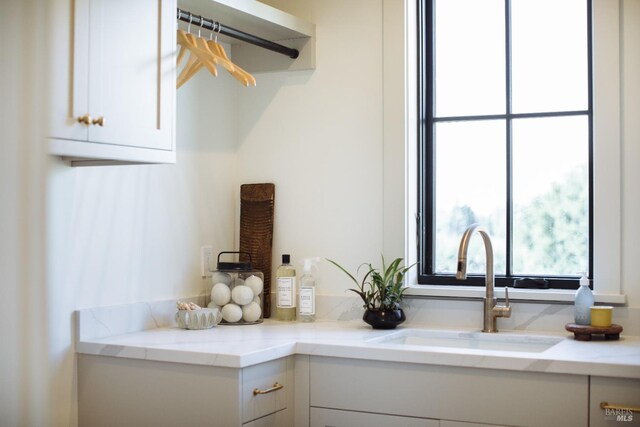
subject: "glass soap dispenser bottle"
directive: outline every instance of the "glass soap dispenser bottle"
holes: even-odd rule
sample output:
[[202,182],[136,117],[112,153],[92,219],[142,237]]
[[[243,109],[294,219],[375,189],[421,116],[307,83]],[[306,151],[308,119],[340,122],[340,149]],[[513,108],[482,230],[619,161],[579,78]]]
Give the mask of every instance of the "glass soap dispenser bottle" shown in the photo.
[[312,269],[314,262],[318,262],[319,258],[305,258],[303,261],[303,274],[300,279],[299,287],[298,306],[298,320],[302,322],[311,322],[315,321],[315,302],[316,280],[313,274]]

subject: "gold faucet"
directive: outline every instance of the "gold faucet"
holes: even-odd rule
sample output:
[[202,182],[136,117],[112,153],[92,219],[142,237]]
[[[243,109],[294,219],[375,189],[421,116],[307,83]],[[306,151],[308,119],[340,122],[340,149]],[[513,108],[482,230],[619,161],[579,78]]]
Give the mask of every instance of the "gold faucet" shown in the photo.
[[485,277],[486,295],[484,299],[484,320],[482,332],[494,333],[498,332],[496,318],[501,317],[509,318],[511,315],[511,308],[508,297],[508,288],[505,286],[505,305],[497,305],[494,295],[494,261],[492,244],[489,234],[483,227],[478,224],[472,224],[464,233],[461,240],[459,250],[456,278],[463,281],[467,276],[466,270],[467,266],[467,254],[469,242],[473,234],[477,231],[483,239],[486,255],[486,270]]

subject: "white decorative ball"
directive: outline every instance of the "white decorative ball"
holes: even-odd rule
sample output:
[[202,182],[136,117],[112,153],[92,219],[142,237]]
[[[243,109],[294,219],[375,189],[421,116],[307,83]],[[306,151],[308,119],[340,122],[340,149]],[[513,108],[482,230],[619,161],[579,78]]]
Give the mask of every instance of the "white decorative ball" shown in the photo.
[[229,274],[224,272],[217,271],[212,273],[211,279],[213,284],[219,283],[223,283],[227,285],[230,285],[232,280],[230,275]]
[[231,297],[231,292],[228,286],[224,283],[217,283],[212,287],[211,294],[211,301],[217,305],[222,306],[226,304],[230,301]]
[[242,309],[236,304],[231,303],[225,305],[222,309],[222,319],[229,323],[235,323],[242,319],[243,314]]
[[261,309],[259,304],[255,302],[252,302],[242,307],[242,317],[245,322],[255,322],[260,318],[261,314]]
[[260,304],[261,300],[260,296],[258,295],[254,297],[253,302],[258,303],[256,304]]
[[213,308],[211,309],[217,308],[219,309],[220,307],[212,301],[211,300],[207,306],[207,308]]
[[231,293],[232,300],[239,305],[243,306],[250,303],[254,299],[254,295],[251,289],[248,286],[240,285],[235,287],[234,287]]
[[263,289],[263,281],[260,277],[253,275],[245,279],[245,285],[249,287],[253,291],[254,295],[258,295],[262,293]]

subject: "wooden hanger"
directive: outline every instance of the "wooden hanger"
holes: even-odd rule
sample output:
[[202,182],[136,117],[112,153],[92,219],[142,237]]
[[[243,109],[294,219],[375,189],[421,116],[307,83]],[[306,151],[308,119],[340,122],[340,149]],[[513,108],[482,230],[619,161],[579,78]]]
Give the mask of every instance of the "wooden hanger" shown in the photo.
[[211,39],[204,41],[204,45],[208,51],[218,59],[218,63],[226,69],[231,72],[235,69],[235,64],[225,55],[227,54],[221,53],[218,49],[218,44]]
[[188,34],[190,35],[191,21],[191,17],[188,28],[188,33],[178,27],[177,34],[177,43],[181,45],[181,46],[176,62],[176,66],[179,66],[186,54],[190,49],[190,48],[196,46],[189,37]]
[[217,70],[215,66],[220,63],[220,58],[212,52],[210,50],[206,42],[203,38],[199,37],[195,39],[196,43],[196,47],[200,49],[199,50],[200,54],[205,57],[200,60],[208,70],[215,76],[217,76]]
[[249,86],[249,81],[246,77],[237,73],[238,68],[234,63],[230,61],[226,54],[221,54],[217,47],[221,46],[216,42],[212,40],[208,40],[207,43],[209,50],[219,57],[221,58],[220,64],[231,74],[235,77],[245,86]]
[[177,41],[180,46],[180,49],[177,58],[176,62],[176,66],[179,66],[189,50],[188,46],[189,42],[184,31],[185,30],[177,29]]
[[177,42],[181,47],[176,62],[176,66],[179,66],[189,52],[189,57],[186,63],[182,69],[177,79],[177,89],[182,86],[204,67],[213,75],[217,77],[217,70],[216,65],[221,65],[235,78],[245,86],[256,86],[256,79],[250,74],[232,62],[226,53],[222,45],[217,42],[217,35],[215,40],[206,40],[187,31],[177,29]]
[[[189,58],[177,80],[177,86],[178,88],[188,80],[192,74],[190,74],[191,70],[194,70],[198,63],[198,57],[194,50],[196,46],[188,35],[184,30],[178,29],[177,34],[177,41],[181,48],[177,59],[182,61],[188,51],[190,53]],[[177,64],[179,64],[178,60]]]
[[205,67],[212,75],[217,76],[217,70],[215,66],[218,59],[208,48],[205,41],[201,37],[196,38],[193,34],[184,32],[183,30],[178,30],[178,43],[191,53],[188,61],[182,70],[177,81],[177,89],[183,85],[198,72],[201,68]]
[[233,65],[232,69],[227,68],[231,75],[238,80],[245,86],[250,86],[248,85],[256,86],[256,79],[250,74],[244,70],[240,67],[233,63],[227,55],[222,45],[217,42],[217,36],[215,40],[209,40],[208,43],[212,50],[213,51]]

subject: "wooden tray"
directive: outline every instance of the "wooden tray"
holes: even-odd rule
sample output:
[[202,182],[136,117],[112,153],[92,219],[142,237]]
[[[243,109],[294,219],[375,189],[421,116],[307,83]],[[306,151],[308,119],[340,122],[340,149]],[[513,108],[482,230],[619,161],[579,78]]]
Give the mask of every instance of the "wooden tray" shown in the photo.
[[574,323],[570,323],[565,325],[566,330],[574,333],[576,340],[583,341],[589,341],[592,339],[592,335],[604,335],[604,340],[618,340],[623,329],[623,327],[614,323],[609,327],[598,327],[587,325],[579,325]]
[[[271,183],[263,183],[259,184],[241,184],[240,229],[240,238],[239,251],[251,253],[252,267],[263,272],[264,278],[263,303],[263,318],[269,318],[271,313],[271,280],[272,248],[274,217],[274,207],[275,185]],[[241,261],[249,261],[244,259],[241,255]]]

